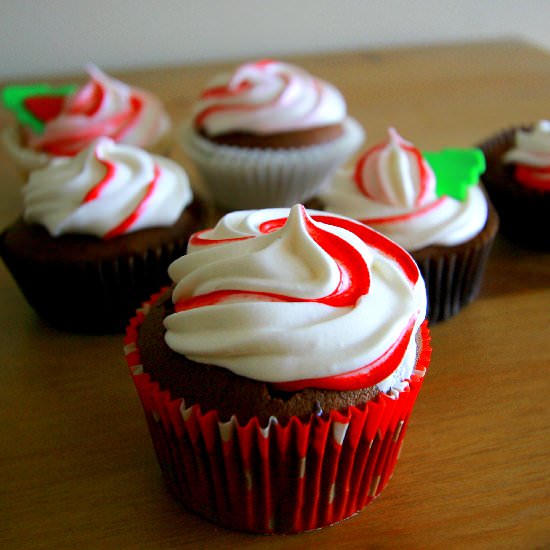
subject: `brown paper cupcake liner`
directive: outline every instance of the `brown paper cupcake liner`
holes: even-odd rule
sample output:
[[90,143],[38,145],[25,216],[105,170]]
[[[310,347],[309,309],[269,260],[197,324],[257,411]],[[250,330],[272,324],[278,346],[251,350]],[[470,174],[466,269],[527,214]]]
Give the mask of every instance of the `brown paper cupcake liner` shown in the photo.
[[[113,241],[98,245],[78,236],[67,236],[67,239],[42,237],[36,242],[20,220],[8,228],[0,236],[0,255],[29,304],[42,318],[56,327],[74,332],[108,333],[113,332],[123,332],[128,322],[142,302],[160,287],[169,283],[167,268],[172,261],[185,254],[190,232],[202,228],[201,218],[206,215],[204,206],[196,200],[190,208],[196,218],[187,219],[185,212],[180,219],[187,229],[180,231],[175,227],[165,231],[156,228],[154,233],[148,233],[148,245],[137,244],[140,237],[135,232],[130,239],[122,235],[118,244]],[[37,247],[43,247],[44,251],[33,250]],[[40,235],[47,233],[40,228]],[[93,245],[87,250],[88,243]]]
[[3,259],[27,301],[43,319],[60,328],[74,331],[95,332],[122,332],[136,308],[153,289],[168,283],[167,267],[172,260],[184,254],[186,250],[187,238],[169,245],[160,246],[155,250],[145,252],[103,261],[92,261],[61,264],[52,262],[37,263],[32,261],[27,261],[19,255],[6,250],[0,251]]
[[476,299],[480,291],[488,258],[498,229],[498,215],[488,200],[488,218],[485,228],[475,237],[466,243],[452,247],[435,246],[415,251],[411,253],[418,265],[425,282],[428,300],[428,306],[427,317],[431,323],[441,322],[455,315],[464,307]]
[[139,329],[147,310],[147,304],[129,324],[125,341],[125,353],[135,386],[143,406],[153,443],[166,485],[172,494],[189,509],[216,523],[232,529],[261,533],[294,533],[323,527],[350,517],[378,496],[393,473],[413,406],[430,360],[429,333],[426,322],[422,327],[422,348],[414,373],[399,391],[393,391],[391,396],[382,394],[364,405],[319,416],[312,415],[308,420],[292,417],[284,425],[272,417],[264,427],[255,417],[242,426],[234,416],[228,422],[221,422],[216,411],[202,412],[198,404],[187,408],[182,399],[174,399],[144,372],[136,342]]
[[209,141],[194,132],[189,121],[182,126],[181,143],[184,150],[195,163],[214,202],[222,209],[251,209],[269,207],[286,207],[306,200],[314,196],[332,174],[354,154],[364,140],[364,130],[354,119],[348,118],[344,125],[344,134],[331,142],[312,146],[286,150],[252,149],[217,144]]
[[510,164],[503,164],[502,159],[503,155],[515,144],[515,132],[520,129],[529,129],[529,125],[523,125],[506,129],[482,142],[478,146],[483,152],[486,158],[487,168],[481,179],[500,217],[502,234],[508,238],[530,248],[550,250],[550,192],[529,188],[517,182],[514,177],[514,167]]

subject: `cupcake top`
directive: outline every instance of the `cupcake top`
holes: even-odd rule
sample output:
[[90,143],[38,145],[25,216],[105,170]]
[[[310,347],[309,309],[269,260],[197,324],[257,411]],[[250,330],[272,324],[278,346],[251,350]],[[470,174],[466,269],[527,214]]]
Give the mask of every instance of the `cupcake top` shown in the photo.
[[45,168],[33,171],[23,189],[25,222],[42,224],[54,238],[67,233],[89,234],[106,239],[150,227],[169,226],[176,222],[183,210],[192,201],[192,193],[186,173],[177,163],[163,157],[152,155],[139,148],[115,143],[112,139],[103,137],[96,140],[74,157],[62,157],[54,160]]
[[[64,98],[44,92],[34,97],[21,97],[20,101],[7,101],[9,91],[4,91],[4,103],[9,107],[27,117],[18,116],[23,123],[21,138],[24,146],[36,152],[53,156],[74,156],[98,137],[107,136],[118,142],[146,148],[156,144],[170,129],[170,120],[159,99],[149,92],[128,85],[105,74],[94,66],[88,66],[87,70],[90,80],[81,87],[69,93]],[[29,121],[29,115],[36,125],[23,124]],[[14,89],[12,95],[18,94],[18,90]]]
[[235,132],[243,132],[262,135],[317,128],[342,123],[346,118],[346,104],[342,95],[334,86],[313,76],[297,66],[274,60],[264,60],[242,64],[231,74],[217,76],[202,93],[192,113],[194,127],[209,136],[214,136]]
[[[437,177],[424,155],[412,144],[402,137],[391,127],[387,141],[370,148],[358,160],[353,171],[340,171],[319,196],[327,210],[357,219],[381,232],[408,250],[413,251],[432,245],[454,246],[467,241],[479,233],[486,223],[488,211],[486,199],[480,188],[469,181],[463,195],[458,199],[449,195],[445,189],[441,190],[438,180],[444,180],[442,171]],[[479,164],[466,174],[477,183],[482,166],[480,153],[474,157]],[[435,165],[438,156],[448,152],[430,153]],[[451,150],[455,157],[461,151]]]
[[358,222],[323,212],[308,212],[299,204],[290,209],[272,209],[233,212],[224,216],[214,228],[196,234],[190,239],[188,253],[171,264],[169,274],[175,284],[173,292],[174,312],[165,318],[165,341],[171,349],[197,362],[216,365],[248,378],[271,383],[282,391],[296,391],[308,387],[337,390],[353,390],[377,385],[381,392],[397,387],[410,376],[416,360],[416,333],[426,314],[426,296],[424,283],[412,258],[400,247]]
[[550,121],[546,120],[539,120],[530,130],[518,129],[515,134],[515,146],[506,153],[503,157],[503,162],[515,165],[515,177],[517,181],[525,186],[545,191],[550,190]]

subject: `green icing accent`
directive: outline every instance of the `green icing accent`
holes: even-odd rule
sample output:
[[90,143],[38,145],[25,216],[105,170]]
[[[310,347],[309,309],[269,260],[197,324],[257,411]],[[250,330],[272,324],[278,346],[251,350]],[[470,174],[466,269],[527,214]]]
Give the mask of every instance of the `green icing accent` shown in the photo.
[[476,148],[466,149],[454,149],[450,148],[434,152],[422,152],[423,157],[429,164],[434,172],[436,179],[436,195],[441,196],[446,195],[459,200],[464,200],[467,194],[468,188],[478,183],[480,175],[484,172],[486,165],[484,156],[481,150]]
[[25,107],[25,99],[40,96],[66,96],[75,92],[78,86],[74,84],[59,86],[54,86],[40,83],[41,84],[21,85],[13,85],[5,87],[2,91],[1,96],[2,103],[6,108],[14,113],[19,123],[25,126],[29,126],[35,132],[39,133],[43,132],[44,122],[34,116],[34,114]]

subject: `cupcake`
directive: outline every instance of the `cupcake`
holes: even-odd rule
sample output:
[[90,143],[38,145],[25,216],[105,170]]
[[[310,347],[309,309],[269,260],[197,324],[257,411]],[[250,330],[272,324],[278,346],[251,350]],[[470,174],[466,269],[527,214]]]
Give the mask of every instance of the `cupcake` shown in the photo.
[[205,225],[203,206],[193,196],[186,173],[178,164],[166,158],[152,155],[136,147],[118,144],[109,138],[102,137],[75,156],[56,159],[46,167],[32,172],[27,183],[23,186],[24,214],[0,235],[0,254],[29,303],[43,318],[60,327],[78,331],[106,332],[123,330],[136,308],[160,285],[168,282],[166,270],[171,261],[183,254],[190,234]]
[[501,230],[505,236],[524,246],[542,250],[550,250],[550,224],[548,216],[550,209],[550,121],[542,120],[533,125],[507,129],[484,141],[480,146],[486,157],[487,169],[482,179],[487,191],[499,214],[501,221]]
[[151,298],[132,320],[127,330],[125,352],[167,486],[174,496],[191,510],[225,527],[259,533],[292,533],[324,527],[353,515],[380,494],[393,472],[410,415],[430,359],[429,333],[425,321],[426,297],[424,283],[412,258],[400,247],[369,228],[353,220],[321,212],[307,212],[300,204],[292,208],[233,212],[222,218],[215,228],[192,235],[187,254],[170,265],[169,272],[174,284]]
[[94,66],[88,66],[89,81],[81,87],[71,86],[56,87],[43,84],[24,86],[7,86],[2,93],[3,105],[16,114],[17,124],[4,129],[2,136],[5,148],[23,174],[35,169],[43,167],[54,157],[68,157],[76,155],[98,137],[107,136],[120,143],[136,146],[157,154],[167,153],[170,142],[171,121],[159,99],[149,92],[125,84],[108,76]]
[[315,77],[293,65],[271,60],[242,64],[233,73],[216,77],[202,93],[182,131],[182,147],[195,163],[214,202],[223,210],[287,206],[311,197],[339,166],[343,164],[357,149],[363,141],[364,133],[360,125],[347,115],[346,103],[342,95],[334,86]]
[[428,319],[433,322],[442,321],[454,315],[463,307],[475,299],[479,293],[487,260],[498,226],[498,217],[479,184],[479,176],[484,168],[483,154],[478,150],[465,150],[449,149],[440,152],[422,153],[390,128],[388,140],[367,150],[358,160],[352,171],[340,171],[319,196],[323,208],[361,221],[395,241],[409,251],[419,266],[428,291]]

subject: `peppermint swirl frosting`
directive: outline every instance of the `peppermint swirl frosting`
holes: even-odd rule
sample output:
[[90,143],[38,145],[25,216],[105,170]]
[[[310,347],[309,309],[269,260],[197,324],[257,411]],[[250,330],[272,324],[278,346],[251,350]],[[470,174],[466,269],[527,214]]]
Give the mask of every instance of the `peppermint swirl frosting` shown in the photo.
[[89,234],[104,238],[109,238],[150,227],[172,225],[178,219],[186,205],[192,201],[192,193],[187,176],[181,167],[171,160],[150,154],[136,147],[118,144],[108,138],[100,138],[75,157],[62,157],[53,161],[45,168],[32,172],[27,183],[23,189],[25,221],[44,225],[53,237],[66,233]]
[[516,179],[527,186],[543,190],[550,190],[550,121],[546,120],[539,120],[531,130],[517,130],[515,136],[515,146],[506,153],[503,158],[505,163],[511,163],[516,165],[515,172]]
[[233,212],[222,218],[215,228],[194,235],[190,240],[188,253],[171,264],[168,274],[176,284],[173,293],[175,312],[165,318],[166,340],[169,347],[195,361],[225,367],[242,376],[272,383],[285,391],[313,387],[346,390],[376,385],[385,392],[410,376],[416,359],[415,333],[425,317],[426,299],[424,283],[412,258],[402,249],[381,235],[353,220],[320,212],[307,212],[300,204],[291,208]]
[[108,136],[118,142],[146,148],[156,144],[169,130],[171,125],[170,120],[159,99],[150,93],[109,77],[96,67],[90,65],[87,70],[91,79],[73,95],[68,96],[60,114],[45,124],[43,133],[39,134],[29,133],[27,137],[28,146],[34,150],[57,156],[73,156],[87,146],[95,139],[102,136]]
[[269,134],[288,131],[301,130],[341,123],[346,119],[346,104],[344,98],[334,86],[309,74],[305,71],[293,65],[271,60],[264,60],[240,65],[232,75],[222,75],[213,80],[207,89],[203,91],[192,114],[195,127],[206,131],[206,135],[213,136],[238,131],[260,134]]
[[485,225],[488,211],[487,203],[481,190],[476,186],[469,189],[465,200],[460,201],[448,196],[437,197],[435,175],[419,150],[399,135],[394,129],[390,129],[388,140],[367,150],[359,159],[353,172],[340,171],[328,187],[319,195],[327,210],[357,219],[381,232],[408,250],[413,251],[432,245],[452,246],[463,243],[478,234]]

